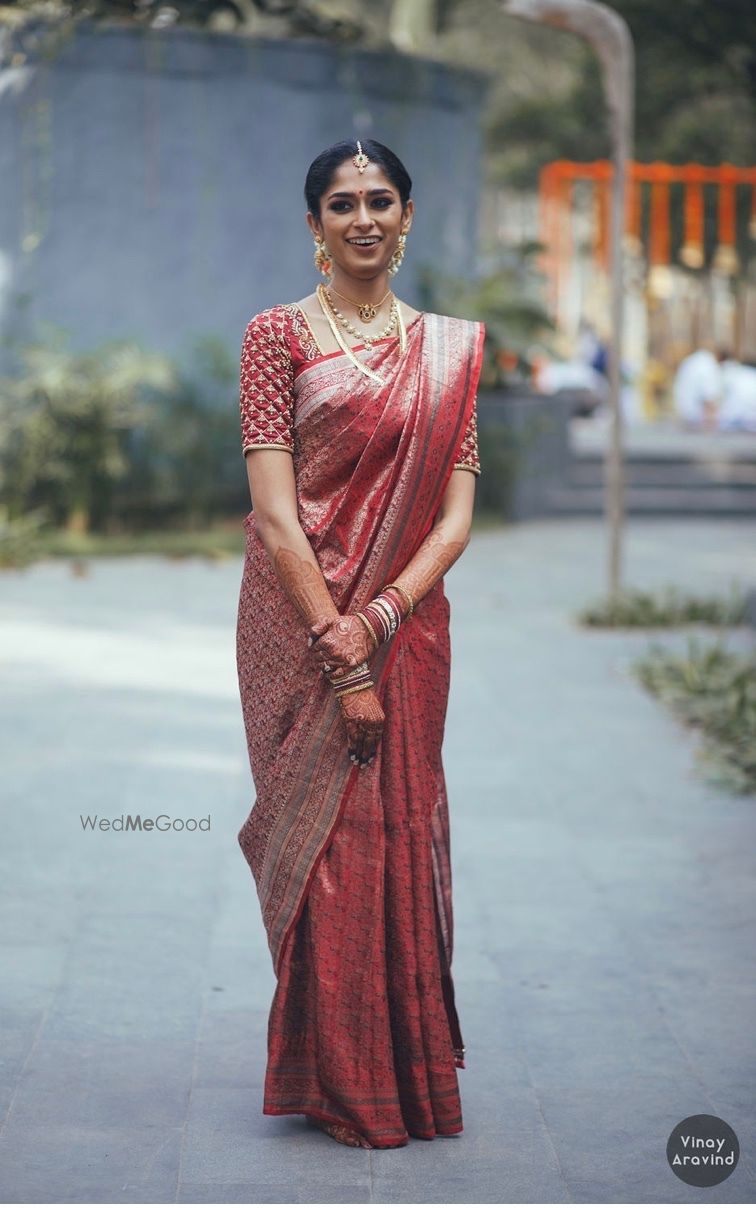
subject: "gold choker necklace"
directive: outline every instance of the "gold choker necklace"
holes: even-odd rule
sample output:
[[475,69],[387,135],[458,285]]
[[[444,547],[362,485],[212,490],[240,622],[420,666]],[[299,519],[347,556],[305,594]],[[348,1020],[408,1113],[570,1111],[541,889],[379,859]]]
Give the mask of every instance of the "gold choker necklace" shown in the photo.
[[338,320],[348,333],[357,337],[365,343],[367,347],[371,348],[374,341],[382,339],[390,335],[398,323],[398,307],[395,297],[392,300],[388,322],[380,332],[368,334],[356,328],[352,323],[336,306],[330,295],[329,291],[325,289],[324,294],[333,315]]
[[370,322],[374,320],[380,307],[392,292],[390,288],[380,301],[375,304],[369,302],[361,303],[341,293],[332,286],[331,287],[332,292],[357,307],[360,320],[364,322]]

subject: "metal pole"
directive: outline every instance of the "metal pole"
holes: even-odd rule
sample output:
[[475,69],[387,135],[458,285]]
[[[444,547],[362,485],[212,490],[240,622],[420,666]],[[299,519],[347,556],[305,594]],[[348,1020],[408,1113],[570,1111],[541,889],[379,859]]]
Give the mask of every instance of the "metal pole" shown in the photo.
[[502,10],[507,14],[575,33],[589,43],[600,61],[611,135],[613,168],[611,186],[611,345],[609,349],[611,432],[605,458],[605,506],[609,530],[609,595],[614,596],[620,591],[622,560],[622,535],[624,516],[624,492],[622,447],[621,374],[624,299],[623,236],[628,163],[632,154],[634,57],[632,38],[627,24],[619,14],[598,0],[501,0]]

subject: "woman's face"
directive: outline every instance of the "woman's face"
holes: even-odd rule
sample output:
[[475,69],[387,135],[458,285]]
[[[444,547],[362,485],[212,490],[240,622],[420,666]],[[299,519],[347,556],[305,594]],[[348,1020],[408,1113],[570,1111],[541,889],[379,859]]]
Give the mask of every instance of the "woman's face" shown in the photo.
[[[337,168],[331,181],[321,198],[321,212],[319,221],[308,211],[307,218],[311,231],[324,239],[334,264],[349,276],[365,280],[385,272],[397,245],[400,233],[409,229],[414,203],[409,199],[403,212],[399,193],[379,165],[370,162],[361,174],[349,158]],[[359,244],[355,240],[370,238],[369,244]]]

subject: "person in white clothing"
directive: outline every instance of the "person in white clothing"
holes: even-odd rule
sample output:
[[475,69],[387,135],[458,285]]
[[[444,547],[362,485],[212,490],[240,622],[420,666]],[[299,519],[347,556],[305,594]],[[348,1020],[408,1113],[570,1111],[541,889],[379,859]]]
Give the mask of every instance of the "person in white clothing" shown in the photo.
[[756,367],[729,358],[722,365],[723,394],[718,419],[720,429],[726,431],[740,431],[756,432]]
[[685,426],[695,428],[712,428],[716,426],[718,409],[722,394],[723,383],[720,363],[728,354],[720,351],[716,356],[710,348],[703,347],[686,356],[679,365],[674,380],[673,391],[676,413]]

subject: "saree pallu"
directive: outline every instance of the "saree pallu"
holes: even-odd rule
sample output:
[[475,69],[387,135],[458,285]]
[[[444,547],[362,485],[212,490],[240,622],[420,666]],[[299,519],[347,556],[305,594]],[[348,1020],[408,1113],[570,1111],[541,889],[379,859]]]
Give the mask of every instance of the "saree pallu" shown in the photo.
[[[463,1131],[457,1072],[464,1052],[451,975],[453,928],[448,802],[441,754],[450,678],[449,604],[440,578],[396,633],[370,660],[372,676],[387,719],[374,763],[360,770],[348,758],[345,728],[333,690],[308,650],[306,628],[275,574],[251,513],[245,518],[246,548],[237,625],[237,660],[242,708],[257,799],[237,838],[255,880],[277,982],[269,1020],[263,1114],[307,1113],[357,1129],[377,1148],[406,1144],[409,1135],[427,1138]],[[366,377],[340,353],[322,355],[302,368],[295,380],[294,459],[299,517],[339,613],[354,612],[404,569],[432,527],[475,402],[485,331],[481,323],[423,313],[409,325],[404,355],[395,342],[375,346],[362,357],[384,380],[383,386]]]

